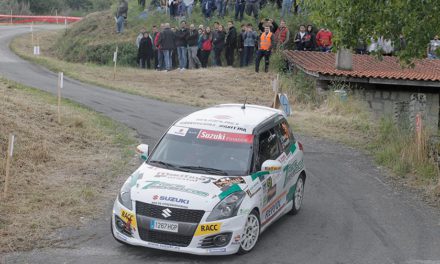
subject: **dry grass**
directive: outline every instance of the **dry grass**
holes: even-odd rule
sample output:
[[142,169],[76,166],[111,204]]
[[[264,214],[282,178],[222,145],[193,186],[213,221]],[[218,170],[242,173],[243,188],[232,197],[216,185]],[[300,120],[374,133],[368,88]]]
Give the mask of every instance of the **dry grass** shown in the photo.
[[[0,253],[46,246],[55,241],[50,236],[51,231],[64,226],[76,226],[89,220],[102,212],[102,204],[106,204],[114,195],[120,183],[116,179],[116,175],[128,173],[128,162],[133,156],[128,151],[135,142],[130,131],[97,114],[79,107],[75,104],[63,101],[62,111],[63,115],[61,126],[56,121],[56,100],[50,95],[0,80],[0,188],[1,192],[0,215]],[[16,138],[7,198],[3,199],[5,167],[5,155],[9,133],[15,134]]]
[[152,98],[177,103],[182,103],[202,107],[220,103],[243,102],[247,96],[249,102],[263,105],[270,105],[272,98],[271,81],[274,75],[262,73],[257,74],[250,68],[241,68],[221,67],[195,70],[163,72],[126,67],[118,67],[116,79],[113,79],[113,67],[105,66],[99,66],[87,64],[69,63],[58,59],[51,48],[51,46],[59,33],[51,31],[38,33],[34,38],[40,38],[41,56],[37,58],[32,55],[32,44],[30,40],[30,35],[24,35],[15,39],[11,45],[15,52],[25,58],[34,60],[55,71],[62,71],[67,75],[79,80],[117,90]]

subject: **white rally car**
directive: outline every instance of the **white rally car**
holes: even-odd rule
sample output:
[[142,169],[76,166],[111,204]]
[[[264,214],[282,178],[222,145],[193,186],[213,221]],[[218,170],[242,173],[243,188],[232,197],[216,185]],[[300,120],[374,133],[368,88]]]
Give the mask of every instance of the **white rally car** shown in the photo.
[[114,204],[111,225],[113,235],[117,241],[127,244],[201,255],[221,255],[250,252],[255,246],[261,233],[272,223],[285,214],[296,214],[301,208],[306,176],[301,142],[296,141],[282,111],[262,106],[250,105],[227,104],[213,107],[195,112],[175,122],[163,136],[149,156],[147,145],[140,145],[138,149],[146,160],[125,182]]

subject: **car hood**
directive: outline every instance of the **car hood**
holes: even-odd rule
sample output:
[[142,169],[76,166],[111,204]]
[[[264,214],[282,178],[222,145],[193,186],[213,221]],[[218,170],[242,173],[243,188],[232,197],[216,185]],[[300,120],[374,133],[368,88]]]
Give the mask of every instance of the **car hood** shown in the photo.
[[129,180],[132,185],[131,194],[131,198],[136,201],[170,207],[211,211],[216,204],[230,194],[234,192],[246,189],[251,180],[251,177],[209,175],[170,170],[156,167],[144,163],[141,167],[130,176]]

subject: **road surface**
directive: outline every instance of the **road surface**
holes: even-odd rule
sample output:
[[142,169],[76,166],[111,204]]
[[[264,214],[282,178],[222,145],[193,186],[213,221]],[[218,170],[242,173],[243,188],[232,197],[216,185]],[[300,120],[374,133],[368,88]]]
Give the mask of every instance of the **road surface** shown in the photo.
[[[408,190],[394,187],[387,177],[374,164],[369,157],[353,149],[323,140],[299,136],[305,147],[305,160],[308,171],[304,206],[299,215],[293,217],[285,216],[272,226],[262,235],[259,243],[253,252],[244,256],[202,257],[141,248],[123,246],[113,240],[109,228],[109,222],[112,200],[108,205],[108,214],[79,230],[64,229],[55,235],[65,241],[56,247],[25,252],[17,252],[1,257],[0,262],[13,263],[124,263],[130,264],[141,263],[330,263],[338,264],[359,263],[381,264],[392,263],[440,263],[440,220],[438,210],[427,206]],[[149,144],[154,144],[165,129],[176,119],[194,110],[192,107],[161,102],[98,87],[73,80],[67,78],[63,92],[63,96],[104,114],[136,130],[142,140]],[[0,26],[0,74],[9,79],[55,94],[57,75],[40,66],[29,63],[14,55],[7,47],[14,36],[30,31],[28,27],[14,27]]]

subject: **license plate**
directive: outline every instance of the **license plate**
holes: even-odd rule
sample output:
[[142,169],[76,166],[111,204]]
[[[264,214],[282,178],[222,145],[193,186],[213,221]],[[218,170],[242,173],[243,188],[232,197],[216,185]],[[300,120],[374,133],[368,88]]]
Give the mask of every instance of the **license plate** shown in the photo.
[[178,233],[178,224],[176,223],[166,221],[156,220],[151,220],[150,223],[150,229],[154,230],[158,230],[162,231]]

